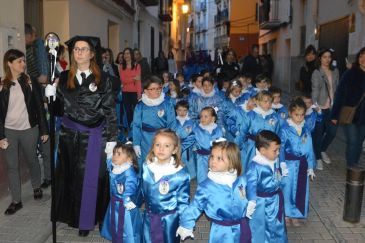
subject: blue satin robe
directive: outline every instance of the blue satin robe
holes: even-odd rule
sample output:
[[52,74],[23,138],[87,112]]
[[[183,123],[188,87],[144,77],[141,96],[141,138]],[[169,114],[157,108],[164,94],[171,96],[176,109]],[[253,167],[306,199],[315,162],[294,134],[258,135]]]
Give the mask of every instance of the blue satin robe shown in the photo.
[[[141,148],[141,156],[138,161],[139,168],[143,168],[142,167],[142,163],[145,159],[152,145],[152,140],[158,129],[167,128],[174,130],[176,129],[176,120],[175,111],[169,97],[165,96],[165,100],[159,105],[155,106],[148,106],[141,101],[139,101],[135,108],[134,113],[132,126],[133,140],[133,145],[139,145]],[[142,126],[150,128],[152,131],[150,132],[142,130]],[[143,170],[139,169],[140,176]]]
[[[193,200],[180,217],[180,226],[189,229],[193,229],[195,226],[195,222],[201,214],[204,211],[207,216],[218,221],[229,220],[238,220],[245,217],[247,205],[248,201],[246,197],[247,184],[245,176],[239,176],[233,184],[232,188],[227,185],[218,184],[208,178],[198,185],[196,193]],[[219,225],[215,223],[211,223],[209,242],[214,243],[222,242],[227,243],[235,243],[240,241],[240,225],[226,226]]]
[[219,138],[224,137],[224,133],[222,128],[218,125],[212,132],[211,134],[206,130],[197,125],[193,128],[193,131],[186,139],[182,144],[182,149],[184,151],[192,146],[194,151],[200,150],[204,150],[210,153],[206,155],[200,154],[196,152],[197,173],[197,182],[199,183],[203,181],[207,178],[208,168],[208,162],[210,154],[211,142]]
[[202,109],[208,106],[211,107],[216,107],[219,109],[217,113],[218,117],[218,119],[216,122],[222,126],[224,126],[224,122],[226,109],[224,99],[219,95],[217,91],[215,91],[215,94],[211,97],[198,96],[194,99],[191,99],[190,102],[189,114],[191,118],[198,121],[199,120],[199,116]]
[[234,142],[237,130],[236,128],[236,131],[232,131],[232,127],[236,127],[236,117],[237,115],[241,115],[239,111],[240,108],[242,110],[241,106],[246,100],[245,96],[244,95],[240,95],[234,102],[228,97],[225,98],[225,104],[226,110],[224,120],[224,124],[226,132],[226,136],[228,141]]
[[315,156],[313,150],[311,132],[310,128],[304,125],[301,135],[299,135],[294,128],[290,126],[286,123],[281,129],[280,134],[281,141],[280,156],[280,162],[286,162],[289,172],[288,176],[282,178],[282,190],[284,195],[285,207],[285,213],[287,217],[294,218],[308,218],[309,192],[309,177],[307,176],[306,192],[305,205],[305,211],[304,216],[295,205],[296,200],[296,195],[298,178],[299,164],[300,164],[299,160],[285,160],[285,153],[289,153],[299,157],[304,156],[307,158],[308,169],[313,169],[315,164]]
[[277,162],[274,167],[275,174],[268,165],[263,165],[253,161],[249,164],[249,169],[247,172],[248,196],[248,200],[256,200],[256,208],[251,220],[249,221],[252,234],[252,243],[284,243],[288,242],[284,215],[284,211],[281,217],[281,223],[278,219],[277,216],[279,208],[279,195],[277,194],[270,197],[258,197],[256,192],[266,192],[271,193],[277,191],[280,186],[280,173],[278,169],[279,167]]
[[237,124],[239,124],[239,134],[236,136],[235,143],[239,145],[241,150],[241,159],[243,164],[242,166],[244,173],[247,171],[249,164],[252,160],[255,155],[255,151],[256,149],[254,140],[248,138],[248,136],[256,136],[260,131],[265,130],[269,130],[274,132],[278,134],[280,127],[280,120],[277,114],[274,111],[272,114],[268,115],[264,118],[261,114],[259,114],[252,110],[245,115],[247,116],[242,116],[237,118]]
[[[111,159],[107,160],[107,165],[109,173],[110,183],[110,193],[111,195],[123,200],[124,205],[125,204],[131,201],[135,203],[138,188],[138,180],[137,176],[133,167],[131,167],[122,173],[120,174],[115,174],[110,171],[112,170]],[[131,210],[125,209],[124,225],[123,236],[123,242],[128,243],[138,243],[142,242],[142,221],[140,213],[139,208],[135,208]],[[111,202],[109,203],[104,220],[102,229],[101,236],[109,240],[112,240],[112,223],[111,225],[112,218],[111,214],[115,214],[115,225],[117,228],[119,215],[118,212],[119,207],[124,207],[118,200],[115,204],[115,211],[112,213]],[[118,192],[118,187],[124,190]]]
[[238,106],[231,109],[228,109],[228,110],[225,121],[226,128],[227,140],[234,142],[235,142],[237,138],[236,138],[239,133],[239,129],[241,125],[240,123],[242,122],[243,118],[243,116],[246,116],[247,112],[240,106]]
[[[197,154],[193,153],[193,149],[191,147],[181,152],[183,153],[182,154],[182,160],[184,164],[185,164],[190,175],[190,178],[193,179],[196,177],[196,155]],[[182,145],[186,139],[190,139],[188,137],[192,132],[195,125],[195,122],[191,119],[185,121],[183,125],[177,120],[176,122],[177,126],[177,130],[180,130],[179,134],[181,141]]]
[[[163,176],[159,181],[155,182],[153,172],[148,167],[145,162],[143,165],[143,181],[142,185],[145,202],[145,208],[143,216],[143,242],[147,243],[151,242],[150,227],[151,229],[150,218],[148,215],[147,210],[151,210],[154,214],[161,214],[176,210],[176,212],[162,217],[161,219],[163,227],[164,242],[160,243],[171,243],[173,242],[180,243],[180,237],[176,237],[176,231],[179,225],[179,218],[182,213],[189,204],[190,190],[190,177],[185,167],[176,173],[171,175]],[[168,181],[169,187],[168,193],[164,195],[159,192],[160,181]]]
[[277,113],[280,120],[280,126],[282,126],[286,123],[286,119],[287,120],[289,116],[287,107],[283,106],[282,107],[278,109],[274,109],[273,107],[273,110]]
[[315,127],[316,123],[316,122],[320,122],[322,120],[322,116],[317,111],[313,109],[312,113],[310,114],[305,116],[306,125],[311,131],[312,133]]

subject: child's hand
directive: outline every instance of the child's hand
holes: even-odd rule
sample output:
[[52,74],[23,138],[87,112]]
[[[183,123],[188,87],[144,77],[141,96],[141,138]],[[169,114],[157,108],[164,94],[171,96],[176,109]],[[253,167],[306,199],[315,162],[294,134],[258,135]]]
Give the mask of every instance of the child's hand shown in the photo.
[[133,202],[129,202],[124,205],[127,210],[131,210],[137,207],[136,206]]
[[283,177],[288,176],[289,172],[289,170],[287,168],[287,164],[284,162],[280,162],[280,166],[282,174]]
[[183,241],[187,238],[189,237],[194,238],[194,235],[192,230],[184,228],[184,227],[179,226],[176,232],[176,236],[180,235],[181,240]]
[[108,160],[109,159],[112,158],[113,152],[114,147],[116,146],[116,142],[107,142],[106,145],[105,150],[104,150],[107,155]]
[[140,158],[141,156],[141,147],[139,145],[135,145],[134,147],[133,145],[133,148],[135,152],[137,157]]
[[252,216],[255,210],[256,206],[256,202],[254,201],[249,201],[247,206],[246,213],[246,217],[250,219],[252,219]]
[[314,173],[313,169],[308,169],[307,173],[311,180],[312,182],[316,176]]

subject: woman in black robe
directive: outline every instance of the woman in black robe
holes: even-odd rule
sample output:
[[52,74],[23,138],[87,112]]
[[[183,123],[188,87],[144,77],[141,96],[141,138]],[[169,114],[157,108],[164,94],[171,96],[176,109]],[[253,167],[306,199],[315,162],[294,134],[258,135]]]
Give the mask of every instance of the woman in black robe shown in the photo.
[[96,60],[97,52],[95,48],[99,43],[99,38],[77,36],[66,42],[71,52],[71,62],[70,70],[61,73],[57,86],[57,92],[55,104],[55,115],[62,117],[62,124],[60,132],[55,175],[56,191],[56,206],[52,214],[57,221],[67,223],[70,227],[79,228],[79,236],[87,236],[90,230],[94,229],[96,223],[101,222],[104,216],[109,194],[108,176],[105,167],[105,154],[102,148],[110,146],[116,141],[117,129],[114,97],[111,80],[106,73],[101,72]]

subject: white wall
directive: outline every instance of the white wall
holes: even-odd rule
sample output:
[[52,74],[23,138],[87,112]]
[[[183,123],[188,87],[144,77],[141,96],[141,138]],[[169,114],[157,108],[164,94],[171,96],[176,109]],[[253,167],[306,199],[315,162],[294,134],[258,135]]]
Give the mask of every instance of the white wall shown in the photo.
[[61,42],[64,42],[70,39],[70,34],[69,1],[43,1],[43,25],[44,33],[55,32],[59,37]]

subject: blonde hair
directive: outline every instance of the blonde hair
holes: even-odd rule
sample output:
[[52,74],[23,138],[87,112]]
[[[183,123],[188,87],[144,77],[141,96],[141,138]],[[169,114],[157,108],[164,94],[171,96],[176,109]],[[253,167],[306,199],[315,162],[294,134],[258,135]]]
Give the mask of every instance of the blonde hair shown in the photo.
[[273,97],[271,93],[268,91],[264,90],[260,92],[255,96],[255,101],[263,101],[264,97],[269,97],[272,103],[273,99]]
[[154,146],[156,142],[156,138],[159,136],[165,136],[170,138],[173,141],[176,151],[177,149],[176,153],[172,154],[175,160],[175,167],[183,166],[183,163],[181,159],[181,147],[180,140],[176,133],[173,130],[169,129],[160,129],[155,135],[152,142],[152,145],[146,157],[146,160],[151,161],[153,161],[154,157],[156,157],[153,151]]
[[223,141],[221,142],[213,143],[212,150],[216,148],[220,148],[221,150],[226,152],[226,154],[229,164],[229,166],[228,171],[235,170],[237,171],[237,176],[240,176],[242,173],[242,166],[240,149],[239,148],[235,143],[227,141]]

